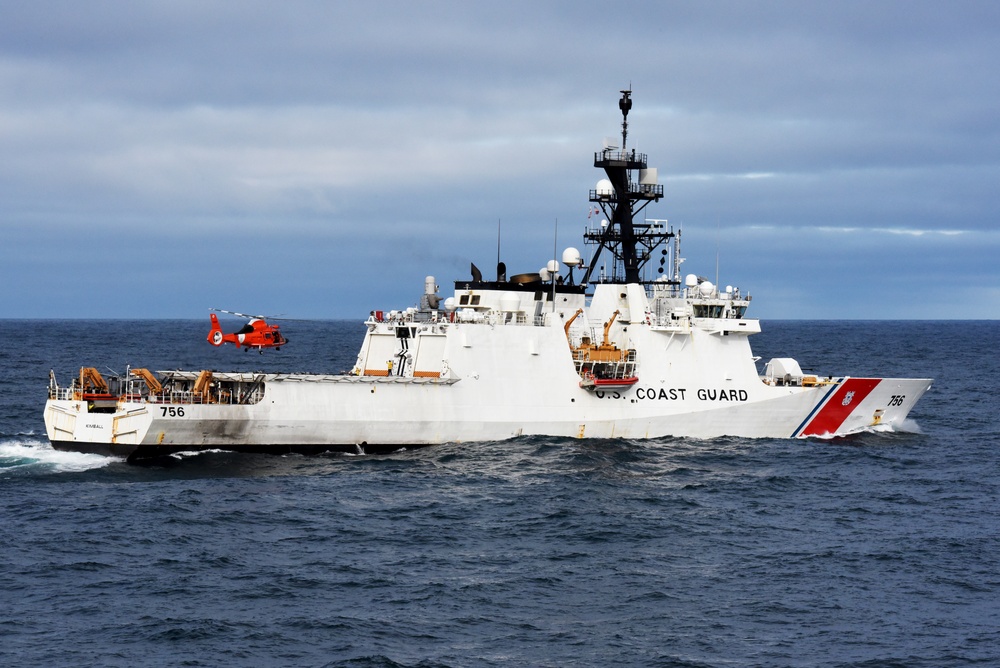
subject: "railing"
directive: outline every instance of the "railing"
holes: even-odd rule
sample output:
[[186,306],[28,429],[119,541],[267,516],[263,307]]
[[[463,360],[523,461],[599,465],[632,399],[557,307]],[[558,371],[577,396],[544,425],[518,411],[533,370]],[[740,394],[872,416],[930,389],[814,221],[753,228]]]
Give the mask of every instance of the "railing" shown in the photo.
[[[224,384],[207,394],[197,393],[187,390],[168,390],[158,393],[147,394],[127,392],[117,396],[110,396],[109,400],[113,398],[120,402],[159,404],[176,404],[189,405],[204,404],[241,405],[258,403],[263,399],[264,393],[263,386],[248,392]],[[81,396],[80,391],[73,387],[67,387],[49,386],[49,399],[56,400],[80,400]]]
[[[629,181],[626,195],[635,198],[653,198],[662,197],[664,192],[663,186],[659,184],[636,184],[635,182]],[[617,202],[617,195],[616,191],[598,190],[594,189],[589,191],[589,201],[594,202]]]
[[604,379],[615,379],[617,380],[634,377],[636,368],[634,352],[626,361],[612,363],[608,362],[596,363],[588,361],[576,361],[575,366],[577,373],[582,377],[588,373],[593,373],[598,377]]
[[75,390],[71,388],[66,388],[54,386],[49,386],[49,399],[54,400],[72,400],[74,397]]
[[595,152],[594,157],[595,166],[601,166],[605,163],[614,162],[628,163],[636,168],[644,167],[647,163],[647,155],[643,153],[637,153],[634,149],[623,151],[608,148],[599,152]]
[[428,319],[425,314],[411,314],[404,312],[396,312],[381,319],[372,316],[366,321],[366,325],[386,324],[390,326],[418,326],[417,334],[423,331],[443,333],[449,323],[460,323],[527,326],[545,326],[545,316],[529,315],[523,311],[504,311],[479,307],[461,307],[452,312],[442,311],[437,319]]

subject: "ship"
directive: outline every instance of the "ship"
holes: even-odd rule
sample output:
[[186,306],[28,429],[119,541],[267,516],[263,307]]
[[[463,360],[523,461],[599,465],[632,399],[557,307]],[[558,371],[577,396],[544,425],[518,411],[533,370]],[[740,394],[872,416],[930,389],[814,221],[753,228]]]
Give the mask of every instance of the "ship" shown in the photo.
[[628,146],[628,115],[632,105],[630,89],[620,97],[621,136],[605,139],[592,164],[604,174],[589,193],[590,211],[582,242],[591,248],[588,261],[578,249],[570,247],[535,271],[510,275],[498,257],[495,279],[489,280],[470,262],[470,278],[455,280],[453,292],[444,298],[430,275],[413,307],[371,311],[364,323],[364,337],[353,368],[340,374],[310,374],[128,369],[124,375],[104,377],[95,367],[83,367],[66,386],[51,372],[44,414],[46,434],[54,448],[138,459],[209,449],[256,453],[382,452],[435,444],[491,442],[533,435],[572,439],[747,438],[835,438],[869,430],[906,430],[906,416],[932,384],[932,379],[858,377],[804,372],[795,358],[773,358],[759,365],[748,340],[762,329],[759,320],[746,316],[753,296],[731,286],[721,287],[701,275],[681,273],[681,232],[664,219],[646,217],[646,208],[662,199],[665,193],[645,155]]

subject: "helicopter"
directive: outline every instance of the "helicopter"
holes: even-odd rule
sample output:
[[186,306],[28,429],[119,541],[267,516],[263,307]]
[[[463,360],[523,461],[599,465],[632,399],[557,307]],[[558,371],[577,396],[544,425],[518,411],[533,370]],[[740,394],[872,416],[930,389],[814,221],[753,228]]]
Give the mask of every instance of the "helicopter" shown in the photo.
[[[233,343],[238,348],[243,347],[247,352],[252,348],[256,348],[262,355],[265,348],[272,348],[278,350],[289,341],[279,332],[280,326],[270,324],[265,320],[265,316],[256,316],[220,309],[213,309],[210,315],[212,326],[207,336],[207,340],[214,346],[219,347],[226,343]],[[244,318],[249,318],[249,322],[238,331],[233,333],[223,333],[216,311]]]

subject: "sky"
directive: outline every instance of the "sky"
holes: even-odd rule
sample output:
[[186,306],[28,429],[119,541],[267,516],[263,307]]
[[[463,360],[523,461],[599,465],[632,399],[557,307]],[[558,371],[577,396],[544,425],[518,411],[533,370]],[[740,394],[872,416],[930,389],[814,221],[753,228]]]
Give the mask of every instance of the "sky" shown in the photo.
[[417,304],[428,274],[449,294],[475,263],[492,278],[498,238],[509,275],[536,271],[568,245],[590,254],[582,239],[589,209],[588,192],[604,174],[592,164],[604,138],[620,134],[619,90],[633,89],[628,139],[657,169],[666,196],[645,212],[682,230],[684,271],[712,277],[754,296],[749,315],[764,319],[1000,319],[1000,4],[994,1],[770,2],[376,2],[22,2],[0,0],[0,318],[207,318],[209,307],[301,318],[340,319]]

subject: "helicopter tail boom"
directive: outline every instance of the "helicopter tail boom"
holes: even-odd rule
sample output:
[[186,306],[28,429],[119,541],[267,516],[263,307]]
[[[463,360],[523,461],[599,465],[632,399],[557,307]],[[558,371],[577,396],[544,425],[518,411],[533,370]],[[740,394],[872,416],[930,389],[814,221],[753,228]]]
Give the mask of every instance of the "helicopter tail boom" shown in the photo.
[[212,324],[211,329],[207,336],[207,340],[214,346],[221,346],[225,341],[223,332],[217,316],[215,313],[210,313],[211,323]]

